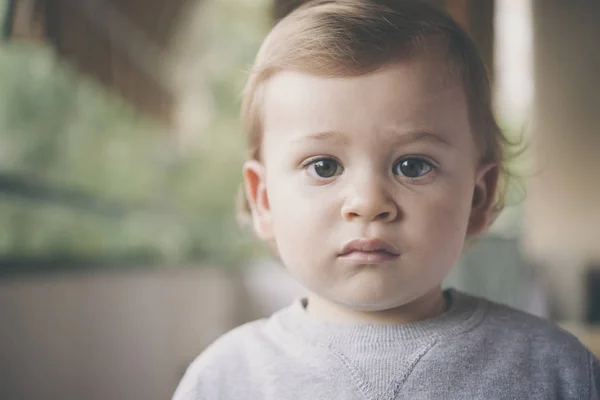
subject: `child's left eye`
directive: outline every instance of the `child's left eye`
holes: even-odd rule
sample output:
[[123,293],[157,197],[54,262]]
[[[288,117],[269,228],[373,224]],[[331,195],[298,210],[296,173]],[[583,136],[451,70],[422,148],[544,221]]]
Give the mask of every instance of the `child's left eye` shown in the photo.
[[409,178],[418,178],[423,176],[427,174],[432,171],[434,167],[432,163],[422,158],[416,157],[409,158],[404,158],[400,160],[394,165],[393,170],[394,175],[403,176]]

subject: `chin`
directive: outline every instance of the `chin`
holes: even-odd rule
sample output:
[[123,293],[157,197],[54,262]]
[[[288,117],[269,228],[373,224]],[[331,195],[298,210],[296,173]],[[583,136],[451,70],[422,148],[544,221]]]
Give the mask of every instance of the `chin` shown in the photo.
[[411,301],[404,298],[398,298],[398,292],[388,295],[381,293],[366,294],[362,296],[358,296],[354,295],[345,297],[336,302],[343,306],[358,311],[371,312],[384,311],[403,306]]
[[399,307],[409,303],[420,296],[416,289],[417,284],[407,288],[406,281],[395,276],[391,276],[387,274],[380,274],[370,275],[356,276],[354,280],[344,282],[344,284],[336,288],[337,290],[329,293],[335,301],[345,306],[358,311],[381,311]]

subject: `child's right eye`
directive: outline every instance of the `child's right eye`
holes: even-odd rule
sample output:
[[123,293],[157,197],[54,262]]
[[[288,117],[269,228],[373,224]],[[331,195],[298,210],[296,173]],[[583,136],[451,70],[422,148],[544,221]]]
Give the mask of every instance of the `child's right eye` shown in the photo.
[[336,160],[329,158],[322,158],[311,161],[307,166],[309,173],[314,176],[318,178],[329,178],[333,177],[342,173],[343,169],[340,164]]

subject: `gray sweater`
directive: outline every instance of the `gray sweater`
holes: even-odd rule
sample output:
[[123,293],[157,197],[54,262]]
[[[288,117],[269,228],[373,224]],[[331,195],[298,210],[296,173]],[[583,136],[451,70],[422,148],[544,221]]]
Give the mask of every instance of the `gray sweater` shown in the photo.
[[447,312],[433,319],[409,325],[350,325],[326,323],[307,314],[303,299],[267,319],[246,324],[222,336],[191,364],[174,395],[173,400],[236,399],[308,400],[341,399],[346,400],[375,399],[598,399],[600,386],[600,362],[574,337],[549,322],[495,303],[454,291],[447,291],[452,303]]

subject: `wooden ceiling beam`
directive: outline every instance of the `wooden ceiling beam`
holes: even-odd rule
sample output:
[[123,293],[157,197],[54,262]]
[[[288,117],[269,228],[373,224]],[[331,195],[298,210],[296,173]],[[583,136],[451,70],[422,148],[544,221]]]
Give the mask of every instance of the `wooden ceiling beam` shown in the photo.
[[169,80],[170,66],[169,50],[172,38],[178,28],[179,17],[186,6],[194,0],[9,0],[9,11],[5,24],[5,35],[8,39],[45,42],[54,47],[58,55],[82,73],[92,77],[144,113],[170,124],[174,101]]

